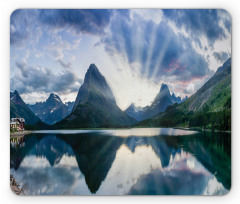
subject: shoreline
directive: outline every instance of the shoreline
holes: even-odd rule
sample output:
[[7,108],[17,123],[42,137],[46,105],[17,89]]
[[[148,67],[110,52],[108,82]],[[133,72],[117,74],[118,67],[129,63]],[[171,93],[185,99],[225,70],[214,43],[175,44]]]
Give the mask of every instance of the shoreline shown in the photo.
[[[79,130],[108,130],[129,129],[133,129],[150,128],[170,128],[182,130],[198,131],[201,132],[221,132],[230,133],[231,135],[231,130],[224,131],[215,129],[217,130],[206,129],[195,127],[187,128],[189,127],[178,127],[180,126],[172,127],[151,127],[137,126],[139,127],[135,127],[117,128],[85,128],[67,129],[61,129],[43,130],[39,130],[25,131],[23,131],[28,133],[18,133],[19,136],[23,136],[24,135],[32,133],[30,132],[47,131],[60,131]],[[13,134],[15,134],[14,132]]]
[[214,130],[209,129],[205,129],[196,127],[186,128],[188,127],[174,127],[174,129],[190,130],[193,130],[203,132],[220,132],[231,133],[231,130],[226,130],[226,131],[214,129]]
[[22,189],[16,180],[13,176],[14,175],[10,174],[10,187],[14,194],[15,192],[16,195],[20,195],[24,194],[23,190],[23,186]]
[[10,131],[10,138],[13,138],[22,137],[26,135],[31,133],[33,131],[25,131],[21,132],[17,132],[11,133]]

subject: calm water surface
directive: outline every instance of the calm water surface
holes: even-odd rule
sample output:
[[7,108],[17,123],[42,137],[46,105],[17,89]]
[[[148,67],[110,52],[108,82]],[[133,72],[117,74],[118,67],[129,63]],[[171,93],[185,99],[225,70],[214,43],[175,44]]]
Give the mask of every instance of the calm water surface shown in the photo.
[[231,184],[231,135],[226,133],[199,132],[166,128],[145,128],[143,129],[99,130],[73,130],[51,131],[36,131],[35,133],[25,136],[23,140],[17,142],[12,140],[10,148],[10,160],[11,173],[22,186],[25,186],[25,195],[32,195],[139,195],[160,195],[164,194],[169,195],[218,195],[225,194],[230,190]]

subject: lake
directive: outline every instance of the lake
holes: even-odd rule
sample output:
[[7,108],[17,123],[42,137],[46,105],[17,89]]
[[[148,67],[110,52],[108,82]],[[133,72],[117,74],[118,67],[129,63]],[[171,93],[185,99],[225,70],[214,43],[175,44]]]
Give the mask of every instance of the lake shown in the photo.
[[102,130],[70,130],[48,131],[38,131],[26,136],[20,141],[10,139],[10,172],[21,186],[24,186],[24,191],[25,195],[222,195],[229,192],[231,185],[231,133],[209,132],[201,132],[184,130],[169,128],[138,128],[136,129]]

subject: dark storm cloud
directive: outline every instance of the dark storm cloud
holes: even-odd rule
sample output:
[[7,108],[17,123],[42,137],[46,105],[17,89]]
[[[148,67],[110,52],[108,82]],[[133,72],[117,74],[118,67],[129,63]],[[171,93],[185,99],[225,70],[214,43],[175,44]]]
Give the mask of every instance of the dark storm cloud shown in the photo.
[[229,58],[229,56],[227,52],[221,51],[223,52],[214,52],[213,55],[218,62],[223,63]]
[[25,40],[29,37],[29,33],[27,32],[28,22],[28,20],[30,19],[26,18],[25,13],[23,10],[16,10],[11,14],[10,21],[10,45],[12,45],[21,46]]
[[[171,9],[164,9],[163,12],[164,16],[174,22],[178,28],[185,28],[186,30],[194,40],[199,41],[199,36],[202,35],[206,36],[209,43],[213,44],[216,40],[226,38],[226,34],[224,30],[220,25],[220,20],[221,22],[222,16],[218,13],[224,11],[225,15],[229,15],[226,11],[222,10],[218,10],[214,9],[210,10],[206,9],[175,9],[177,10]],[[231,20],[230,15],[228,19],[224,19],[224,23],[229,33],[230,31],[231,24]]]
[[[104,38],[102,41],[105,45],[105,50],[111,55],[117,53],[127,57],[128,62],[131,64],[137,61],[141,66],[141,74],[151,78],[154,72],[156,80],[158,80],[164,76],[176,76],[178,80],[188,80],[193,77],[198,78],[204,77],[207,74],[211,74],[207,63],[203,57],[193,49],[191,40],[181,35],[177,35],[169,26],[167,21],[162,21],[158,26],[152,21],[144,21],[141,17],[136,15],[133,20],[128,20],[120,17],[112,19],[111,28],[111,35]],[[139,56],[136,55],[137,52]]]
[[[56,29],[66,29],[70,28],[77,33],[84,33],[88,34],[101,35],[105,33],[104,29],[109,25],[111,16],[114,10],[107,10],[95,9],[91,10],[87,9],[83,9],[79,10],[75,9],[43,9],[39,10],[29,9],[20,9],[13,12],[10,18],[10,41],[11,45],[20,45],[32,35],[33,27],[41,27],[42,30],[46,25],[48,31]],[[126,15],[127,11],[121,10],[122,15]]]
[[84,9],[80,10],[70,9],[58,9],[54,10],[42,10],[40,11],[39,20],[44,24],[50,25],[51,27],[60,28],[69,27],[73,29],[78,33],[80,32],[92,34],[103,34],[104,32],[105,27],[109,24],[111,15],[112,14],[112,10],[100,10],[96,9],[92,10]]
[[67,69],[62,72],[57,74],[55,73],[50,69],[41,67],[33,66],[27,66],[27,64],[16,62],[16,66],[20,69],[21,74],[13,76],[15,77],[10,80],[12,89],[17,90],[22,94],[27,93],[36,92],[38,91],[47,93],[54,92],[63,93],[70,92],[68,93],[74,92],[78,90],[80,86],[80,80],[73,72],[68,69]]

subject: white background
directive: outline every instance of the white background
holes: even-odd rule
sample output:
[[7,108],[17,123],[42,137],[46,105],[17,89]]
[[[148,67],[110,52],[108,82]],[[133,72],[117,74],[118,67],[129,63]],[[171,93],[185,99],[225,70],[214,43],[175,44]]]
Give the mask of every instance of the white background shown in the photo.
[[[0,0],[0,7],[1,8],[0,15],[0,43],[0,93],[0,107],[1,111],[0,120],[1,129],[0,142],[1,159],[0,160],[0,203],[55,203],[53,202],[62,203],[70,202],[73,203],[91,203],[95,202],[102,203],[130,203],[134,202],[143,203],[195,203],[204,203],[204,204],[216,202],[217,203],[240,203],[240,183],[239,179],[240,169],[239,162],[240,150],[239,143],[240,132],[238,129],[238,119],[240,102],[239,97],[240,88],[239,69],[239,61],[240,55],[239,51],[240,45],[240,0],[226,0],[167,0],[163,1],[159,0],[121,0],[117,1],[105,0],[87,0],[83,1],[69,0],[21,0]],[[89,197],[45,196],[39,197],[23,197],[15,196],[11,191],[9,185],[10,153],[9,148],[9,105],[10,79],[10,27],[9,29],[11,11],[20,8],[220,8],[228,10],[232,16],[232,104],[232,188],[229,194],[225,196],[145,196],[99,197],[93,196]]]

